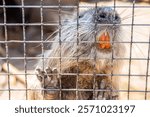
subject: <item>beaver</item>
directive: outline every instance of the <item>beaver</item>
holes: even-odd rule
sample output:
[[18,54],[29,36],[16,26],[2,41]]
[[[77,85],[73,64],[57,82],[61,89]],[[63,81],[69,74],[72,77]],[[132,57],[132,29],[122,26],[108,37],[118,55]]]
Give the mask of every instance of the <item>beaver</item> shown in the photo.
[[122,65],[119,61],[113,59],[113,57],[118,57],[123,55],[124,45],[121,43],[114,43],[121,40],[119,35],[121,34],[121,19],[119,15],[113,8],[109,7],[98,7],[91,9],[87,10],[80,13],[79,16],[67,21],[62,24],[61,28],[55,36],[50,40],[52,41],[51,48],[44,53],[44,60],[42,59],[39,61],[36,69],[37,77],[34,88],[37,89],[43,89],[41,90],[33,91],[31,95],[30,99],[53,99],[72,100],[76,99],[81,100],[104,99],[117,99],[117,93],[115,90],[117,87],[118,79],[111,77],[112,72],[119,69]]

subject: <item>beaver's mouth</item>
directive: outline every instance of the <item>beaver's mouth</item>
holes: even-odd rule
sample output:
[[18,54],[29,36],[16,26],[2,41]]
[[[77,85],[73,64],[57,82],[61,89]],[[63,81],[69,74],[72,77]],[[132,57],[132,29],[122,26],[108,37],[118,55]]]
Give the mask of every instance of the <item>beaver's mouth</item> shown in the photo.
[[99,49],[111,49],[111,44],[110,39],[111,41],[109,33],[106,31],[101,34],[97,36],[97,45]]

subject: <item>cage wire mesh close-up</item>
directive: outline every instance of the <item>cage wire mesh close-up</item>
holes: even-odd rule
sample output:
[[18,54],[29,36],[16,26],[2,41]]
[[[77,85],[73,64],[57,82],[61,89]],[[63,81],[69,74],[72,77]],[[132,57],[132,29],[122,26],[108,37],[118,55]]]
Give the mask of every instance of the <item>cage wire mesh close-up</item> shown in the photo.
[[134,100],[138,99],[143,100],[150,100],[150,72],[149,68],[150,46],[150,0],[0,0],[0,99],[4,100],[72,100]]

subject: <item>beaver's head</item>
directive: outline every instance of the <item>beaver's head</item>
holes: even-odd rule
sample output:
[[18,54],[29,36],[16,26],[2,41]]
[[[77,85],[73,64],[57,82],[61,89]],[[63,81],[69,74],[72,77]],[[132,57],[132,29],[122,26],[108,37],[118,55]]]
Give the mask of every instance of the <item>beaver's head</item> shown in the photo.
[[[67,52],[70,50],[75,54],[73,55],[82,55],[87,54],[85,55],[90,55],[90,53],[93,53],[95,47],[99,53],[110,53],[114,47],[118,44],[114,43],[117,42],[119,40],[120,30],[120,25],[121,21],[120,17],[117,13],[116,11],[109,7],[97,7],[99,8],[90,9],[86,11],[83,12],[76,17],[72,20],[65,21],[61,28],[61,36],[59,39],[64,43],[62,46],[64,45],[65,52]],[[72,47],[75,50],[71,50]],[[75,49],[76,51],[77,49],[77,54],[76,53]]]
[[[100,50],[101,51],[107,51],[111,50],[113,45],[113,41],[117,41],[117,34],[119,33],[120,29],[120,25],[121,21],[120,17],[117,13],[116,11],[109,7],[99,7],[96,9],[92,9],[84,12],[79,15],[79,33],[80,37],[79,40],[84,42],[85,41],[90,42],[94,42],[96,46],[96,48]],[[88,34],[89,36],[89,37],[87,36]]]
[[[80,14],[76,14],[76,16],[74,19],[66,21],[60,26],[60,28],[59,32],[54,39],[55,42],[52,44],[51,55],[47,55],[49,56],[60,57],[60,53],[61,53],[61,57],[67,57],[69,62],[76,59],[76,57],[82,58],[82,57],[89,60],[96,58],[95,57],[99,59],[101,61],[100,59],[111,59],[112,57],[112,52],[114,57],[118,56],[120,52],[120,50],[123,50],[120,47],[121,44],[117,42],[120,41],[121,29],[120,22],[121,24],[121,19],[117,12],[113,9],[109,7],[97,7],[99,8],[89,9],[85,11]],[[75,59],[70,60],[71,58],[72,57]],[[66,61],[66,59],[63,60]]]

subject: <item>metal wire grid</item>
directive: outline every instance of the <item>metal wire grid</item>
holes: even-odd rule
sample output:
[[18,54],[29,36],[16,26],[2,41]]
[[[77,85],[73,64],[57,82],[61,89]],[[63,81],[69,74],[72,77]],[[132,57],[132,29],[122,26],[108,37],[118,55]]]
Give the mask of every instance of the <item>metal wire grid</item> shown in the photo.
[[[4,29],[5,41],[0,41],[1,44],[5,44],[6,56],[4,57],[0,57],[1,60],[6,60],[7,65],[8,73],[3,74],[2,72],[1,75],[7,75],[8,77],[8,89],[0,89],[0,91],[8,91],[9,93],[9,100],[11,100],[11,91],[26,91],[26,100],[28,96],[28,90],[32,90],[27,87],[28,85],[28,81],[27,76],[30,75],[34,75],[34,72],[33,74],[26,72],[28,71],[27,66],[27,62],[28,60],[37,59],[43,59],[41,60],[47,59],[44,55],[44,44],[47,43],[59,43],[60,45],[60,51],[61,49],[61,44],[64,43],[76,43],[78,48],[79,40],[79,35],[80,35],[78,31],[79,25],[79,20],[77,19],[77,38],[76,42],[62,42],[61,39],[61,22],[62,24],[61,16],[62,8],[73,8],[77,9],[77,17],[79,16],[79,4],[79,0],[77,0],[78,2],[77,6],[61,6],[61,0],[58,0],[58,6],[43,5],[43,0],[40,1],[40,5],[24,5],[24,0],[21,0],[21,5],[6,5],[5,0],[3,0],[3,5],[0,6],[3,10],[3,15],[4,19],[3,23],[0,23],[0,26],[4,26]],[[148,72],[149,70],[149,59],[150,47],[149,45],[148,52],[148,57],[146,58],[132,58],[132,44],[134,43],[138,43],[149,44],[150,42],[139,42],[133,41],[133,36],[134,26],[150,26],[150,24],[135,24],[134,21],[134,12],[135,8],[150,8],[149,6],[135,6],[135,1],[137,0],[133,0],[132,11],[132,23],[130,24],[119,24],[122,26],[131,26],[131,41],[127,42],[117,42],[113,41],[112,43],[129,43],[130,45],[130,57],[128,58],[114,58],[113,53],[111,59],[113,63],[113,60],[129,60],[129,74],[114,74],[112,69],[112,74],[98,74],[94,71],[93,70],[93,74],[82,74],[78,72],[76,73],[61,73],[61,75],[76,75],[77,77],[76,85],[77,85],[76,89],[60,89],[60,98],[61,96],[61,91],[66,90],[72,90],[76,91],[76,99],[78,99],[78,92],[81,91],[93,91],[93,95],[97,90],[96,91],[95,89],[95,85],[93,85],[93,90],[91,89],[79,89],[78,86],[78,79],[79,75],[90,75],[94,76],[94,83],[95,81],[95,77],[98,76],[111,76],[112,79],[112,76],[128,76],[128,90],[117,90],[117,92],[128,92],[128,99],[130,99],[130,92],[144,92],[145,94],[145,99],[147,99],[147,93],[149,93],[148,88],[147,90],[148,82],[148,77],[150,76]],[[23,57],[9,57],[9,49],[8,44],[12,42],[12,41],[8,40],[8,32],[7,27],[10,26],[22,26],[23,40],[15,41],[13,39],[13,42],[19,43],[23,43],[23,47],[24,53]],[[24,62],[24,73],[22,74],[17,74],[20,75],[25,75],[25,89],[12,89],[10,86],[10,75],[12,75],[9,71],[9,66],[10,60],[20,60],[21,58]],[[58,26],[59,32],[59,42],[54,42],[50,40],[48,41],[44,41],[44,34],[43,27],[45,26]],[[8,8],[19,8],[21,9],[22,17],[22,22],[20,23],[7,23],[6,9]],[[29,23],[25,22],[25,8],[40,8],[40,23]],[[43,20],[43,9],[49,9],[52,8],[56,8],[58,9],[59,19],[59,23],[45,23]],[[41,40],[39,41],[27,41],[26,38],[26,27],[28,26],[40,26],[41,28]],[[136,75],[131,73],[131,61],[134,60],[143,60],[147,61],[147,67],[146,74],[142,74]],[[146,80],[145,91],[130,90],[130,81],[132,76],[142,76],[146,77]],[[40,57],[36,57],[28,56],[26,54],[27,43],[41,43],[41,55]],[[116,0],[114,0],[114,11],[116,8],[132,8],[129,6],[116,6]],[[65,57],[61,57],[61,51],[60,53],[60,57],[47,57],[49,58],[53,58],[60,59],[60,73],[61,71],[61,60],[62,58],[69,59]],[[75,58],[73,57],[69,57],[70,60],[71,59],[75,59],[78,64],[79,59],[91,59],[89,58],[80,57]],[[96,56],[92,58],[94,61],[94,66],[96,63]],[[80,6],[81,7],[92,7],[90,6]],[[95,3],[95,8],[97,8],[97,3]],[[35,90],[44,90],[42,89],[32,89]],[[95,30],[95,37],[97,33]],[[86,43],[92,43],[87,41],[86,41]],[[44,61],[43,63],[43,70],[44,68]],[[95,22],[95,28],[97,24]],[[98,90],[98,91],[102,91],[100,90]],[[149,39],[150,41],[150,36]]]

